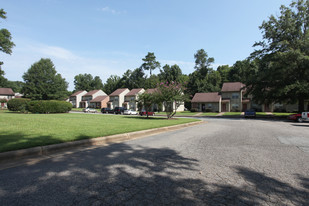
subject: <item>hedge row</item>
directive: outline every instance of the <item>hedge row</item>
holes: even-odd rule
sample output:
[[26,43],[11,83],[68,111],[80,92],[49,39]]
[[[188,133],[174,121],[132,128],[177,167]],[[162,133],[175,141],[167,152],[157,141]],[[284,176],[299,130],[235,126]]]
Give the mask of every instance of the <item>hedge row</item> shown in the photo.
[[12,99],[11,99],[7,102],[7,106],[10,111],[16,111],[25,112],[27,110],[27,106],[30,101],[30,99],[16,98]]
[[49,100],[37,100],[31,101],[28,99],[12,99],[8,101],[8,109],[12,111],[19,111],[23,112],[27,111],[33,113],[65,113],[71,110],[72,108],[72,104],[68,102],[63,101]]

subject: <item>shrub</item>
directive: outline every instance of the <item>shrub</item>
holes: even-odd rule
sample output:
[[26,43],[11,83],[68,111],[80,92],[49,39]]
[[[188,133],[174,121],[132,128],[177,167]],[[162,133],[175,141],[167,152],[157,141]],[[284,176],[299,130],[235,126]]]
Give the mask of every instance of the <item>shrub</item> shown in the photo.
[[38,100],[29,102],[27,109],[29,112],[36,113],[46,113],[44,114],[51,113],[65,113],[71,110],[72,108],[72,104],[68,102],[63,101],[49,100],[51,101],[43,100]]
[[198,112],[198,109],[196,108],[191,108],[190,111],[193,112]]
[[19,98],[13,98],[15,99],[11,99],[7,102],[7,106],[10,111],[18,111],[25,112],[28,104],[30,101],[29,99]]

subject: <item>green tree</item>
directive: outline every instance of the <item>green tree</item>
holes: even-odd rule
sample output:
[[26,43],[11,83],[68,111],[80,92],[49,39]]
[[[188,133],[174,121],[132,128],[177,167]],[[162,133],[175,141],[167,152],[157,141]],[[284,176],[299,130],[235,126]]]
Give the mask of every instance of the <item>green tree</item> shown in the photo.
[[[16,45],[11,41],[12,39],[11,34],[7,29],[3,28],[1,29],[0,30],[0,51],[1,51],[7,54],[11,54],[12,52],[12,48]],[[3,65],[3,63],[4,62],[0,61],[0,87],[4,87],[5,83],[6,85],[8,80],[4,77],[5,72],[1,69],[1,65]],[[4,19],[8,18],[6,16],[6,12],[2,9],[0,9],[0,18]]]
[[103,91],[107,94],[111,94],[113,92],[117,89],[118,89],[121,82],[120,83],[121,78],[119,76],[115,75],[111,75],[107,80],[105,84],[103,86]]
[[206,76],[208,74],[211,64],[214,63],[214,58],[212,57],[208,57],[208,56],[204,49],[199,49],[195,55],[194,53],[195,63],[195,67],[196,71],[198,71],[201,76]]
[[256,100],[261,102],[265,99],[269,102],[294,102],[298,101],[298,111],[304,111],[304,100],[309,98],[309,12],[309,0],[297,0],[299,1],[294,1],[288,6],[282,5],[280,9],[280,15],[277,16],[271,15],[268,20],[263,22],[260,28],[263,34],[263,40],[254,44],[258,49],[250,55],[254,59],[259,58],[258,65],[258,69],[251,71],[254,75],[253,77],[248,79],[246,83],[248,87],[248,92],[252,94]]
[[102,81],[99,76],[95,76],[93,79],[93,76],[90,74],[86,74],[86,73],[84,74],[80,74],[75,76],[74,79],[75,91],[84,90],[88,91],[100,89],[103,89],[103,85]]
[[30,98],[34,100],[63,100],[68,94],[67,88],[68,84],[63,77],[62,79],[61,74],[57,74],[57,72],[52,61],[49,59],[42,59],[35,63],[29,68],[27,72],[24,73],[23,78],[25,83],[24,84],[22,90],[23,93],[26,98]]
[[[192,96],[196,93],[199,92],[215,92],[221,89],[220,88],[216,86],[221,84],[217,84],[218,82],[217,81],[221,81],[221,79],[217,79],[217,75],[213,69],[211,68],[211,64],[214,63],[214,58],[208,56],[204,49],[201,49],[197,51],[198,52],[194,55],[195,59],[195,70],[193,73],[189,74],[189,80],[187,86],[188,93]],[[215,85],[212,84],[215,83]]]
[[22,88],[24,84],[24,82],[20,81],[9,81],[9,79],[4,87],[9,88],[13,88],[11,89],[15,92],[21,93],[22,92]]
[[222,65],[218,67],[217,70],[220,74],[221,80],[222,82],[220,87],[224,84],[222,83],[229,82],[230,82],[229,75],[231,68],[229,65]]
[[146,112],[147,118],[149,118],[148,113],[151,109],[152,104],[156,102],[155,97],[154,95],[146,92],[143,93],[138,95],[138,101],[139,109],[144,108]]
[[145,57],[145,58],[141,59],[145,62],[141,65],[141,68],[145,70],[149,70],[150,72],[150,76],[152,75],[152,71],[156,69],[156,68],[160,68],[160,64],[157,60],[156,62],[156,58],[154,54],[155,53],[148,52],[148,53]]
[[175,82],[179,82],[183,83],[183,76],[181,68],[176,64],[171,66],[170,66],[166,64],[162,69],[160,69],[159,77],[161,82],[165,81],[170,82],[174,81]]
[[164,82],[160,83],[156,89],[155,93],[153,95],[154,101],[157,103],[163,103],[165,110],[168,119],[172,118],[176,113],[177,110],[181,104],[182,104],[188,99],[184,92],[185,89],[182,84],[173,81],[171,82]]
[[[16,45],[10,40],[12,40],[11,33],[6,29],[2,28],[0,31],[0,51],[1,51],[7,54],[11,54],[12,52],[12,48]],[[0,18],[5,19],[6,19],[6,12],[2,9],[0,9]],[[0,65],[4,64],[2,63],[4,62],[0,62]]]
[[151,75],[150,77],[145,80],[145,83],[144,88],[147,89],[151,89],[156,87],[160,81],[158,75]]

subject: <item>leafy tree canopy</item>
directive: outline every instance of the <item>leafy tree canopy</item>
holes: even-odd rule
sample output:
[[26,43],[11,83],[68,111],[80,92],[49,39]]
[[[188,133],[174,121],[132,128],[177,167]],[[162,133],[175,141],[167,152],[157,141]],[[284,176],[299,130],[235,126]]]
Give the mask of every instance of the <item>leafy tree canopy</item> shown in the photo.
[[22,92],[26,98],[30,98],[36,100],[62,100],[67,97],[68,93],[67,89],[68,85],[64,78],[62,78],[60,74],[58,74],[54,66],[53,62],[49,59],[43,59],[33,64],[23,76],[24,82],[23,89],[22,87]]
[[[12,52],[12,48],[16,45],[10,40],[12,39],[11,34],[7,29],[3,28],[1,29],[0,30],[0,51],[1,51],[7,54],[11,54]],[[1,66],[3,63],[4,62],[0,61],[0,87],[5,87],[5,86],[8,82],[8,81],[4,76],[5,73],[4,72],[1,68]],[[0,18],[2,19],[6,19],[6,12],[2,9],[0,9]]]
[[280,15],[277,17],[273,15],[269,17],[268,21],[264,21],[260,27],[263,34],[263,40],[254,44],[258,49],[250,55],[252,59],[258,58],[258,68],[253,73],[252,77],[247,80],[248,90],[256,100],[261,101],[265,99],[270,102],[290,102],[292,103],[298,101],[299,107],[299,111],[304,111],[304,100],[309,98],[309,12],[309,0],[297,0],[299,1],[294,1],[288,6],[282,5],[280,9]]
[[106,94],[110,94],[120,87],[121,81],[120,83],[121,78],[119,76],[115,75],[111,75],[107,80],[105,84],[103,86],[103,90]]
[[156,68],[160,68],[160,64],[157,60],[156,62],[156,55],[155,57],[154,53],[148,52],[148,53],[145,57],[145,58],[141,59],[145,62],[141,65],[141,68],[145,70],[149,70],[150,72],[150,76],[152,75],[152,71],[156,69]]
[[93,76],[90,74],[86,74],[86,73],[84,74],[80,74],[75,76],[74,79],[75,91],[84,90],[88,91],[100,89],[103,89],[103,85],[102,81],[99,76],[95,76],[93,79]]

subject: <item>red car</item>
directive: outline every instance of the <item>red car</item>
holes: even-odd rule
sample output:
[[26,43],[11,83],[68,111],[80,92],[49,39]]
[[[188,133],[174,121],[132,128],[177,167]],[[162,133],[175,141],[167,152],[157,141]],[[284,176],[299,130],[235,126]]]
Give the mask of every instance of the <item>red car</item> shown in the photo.
[[[139,112],[139,115],[142,116],[146,116],[147,115],[145,110],[143,110]],[[153,116],[156,114],[153,112],[148,111],[147,114],[148,112],[148,116]]]
[[293,115],[289,115],[288,118],[287,116],[288,120],[297,121],[301,122],[302,118],[302,114],[291,114]]

